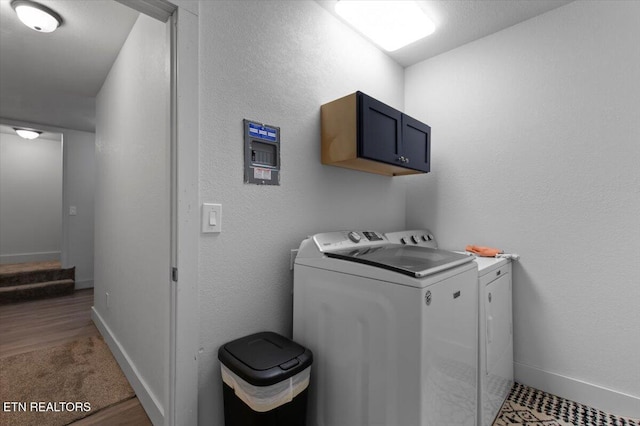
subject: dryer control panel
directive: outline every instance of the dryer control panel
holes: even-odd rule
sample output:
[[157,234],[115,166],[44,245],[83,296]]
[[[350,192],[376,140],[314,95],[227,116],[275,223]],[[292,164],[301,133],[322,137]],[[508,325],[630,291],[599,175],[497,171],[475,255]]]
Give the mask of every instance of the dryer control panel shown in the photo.
[[388,240],[391,243],[420,246],[424,247],[437,248],[437,243],[429,230],[423,229],[425,230],[409,230],[386,233],[385,236]]

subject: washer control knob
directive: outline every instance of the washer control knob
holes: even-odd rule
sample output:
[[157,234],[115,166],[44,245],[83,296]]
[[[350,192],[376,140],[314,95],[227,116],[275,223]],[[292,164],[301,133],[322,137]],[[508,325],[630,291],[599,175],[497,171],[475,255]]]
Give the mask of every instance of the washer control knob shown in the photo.
[[420,237],[417,235],[413,235],[412,237],[411,235],[411,240],[416,244],[418,244],[420,241]]
[[357,232],[353,231],[352,231],[348,233],[348,237],[351,241],[355,243],[359,243],[361,239],[361,237]]
[[403,244],[407,244],[407,239],[406,237],[402,237],[400,240],[401,243]]
[[429,241],[429,238],[428,240],[427,235],[424,235],[420,238],[422,238],[422,240],[426,242],[427,241]]

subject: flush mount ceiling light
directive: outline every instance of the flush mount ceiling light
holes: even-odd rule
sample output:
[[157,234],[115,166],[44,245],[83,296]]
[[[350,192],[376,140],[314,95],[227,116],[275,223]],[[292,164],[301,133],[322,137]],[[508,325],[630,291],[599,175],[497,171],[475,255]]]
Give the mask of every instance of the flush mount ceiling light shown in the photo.
[[390,1],[376,0],[372,1],[360,0],[339,0],[335,6],[336,13],[367,37],[387,51],[394,51],[400,48],[429,35],[435,31],[435,25],[415,1],[404,1],[400,0]]
[[37,138],[43,132],[34,130],[21,128],[14,128],[15,132],[21,137],[25,139],[32,140]]
[[25,25],[34,30],[47,33],[52,32],[58,28],[62,24],[62,20],[61,16],[49,8],[36,2],[25,0],[15,0],[11,2],[12,9],[14,9],[18,17]]

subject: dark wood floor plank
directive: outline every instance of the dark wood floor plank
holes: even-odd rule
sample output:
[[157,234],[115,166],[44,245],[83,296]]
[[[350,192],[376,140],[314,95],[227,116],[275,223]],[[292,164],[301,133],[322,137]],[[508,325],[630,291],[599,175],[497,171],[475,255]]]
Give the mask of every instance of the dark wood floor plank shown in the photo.
[[102,410],[88,417],[72,423],[73,426],[115,425],[126,426],[151,426],[152,424],[144,411],[137,398],[133,398]]

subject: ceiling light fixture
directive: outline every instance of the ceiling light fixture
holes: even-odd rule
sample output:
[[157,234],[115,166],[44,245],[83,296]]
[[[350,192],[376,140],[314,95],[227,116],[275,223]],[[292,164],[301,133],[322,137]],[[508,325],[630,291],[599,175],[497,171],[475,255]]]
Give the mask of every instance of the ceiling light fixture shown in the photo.
[[28,129],[20,128],[14,128],[15,132],[21,137],[25,139],[32,140],[38,138],[39,136],[42,132],[40,131]]
[[13,0],[11,3],[12,8],[14,9],[18,17],[25,25],[34,30],[47,33],[52,32],[58,28],[63,22],[61,16],[49,8],[45,6],[35,2],[27,0]]
[[394,51],[429,35],[435,31],[435,25],[415,1],[404,1],[400,0],[390,1],[376,0],[372,1],[358,0],[339,0],[335,5],[335,10],[337,14],[375,43],[387,51]]

